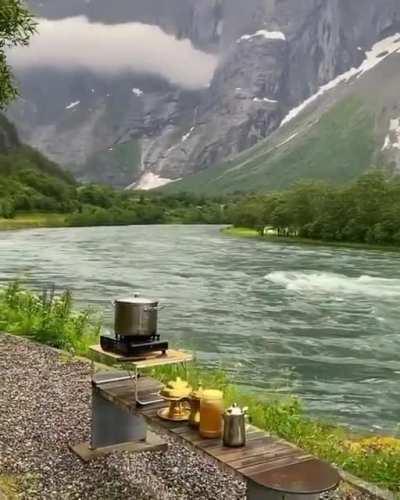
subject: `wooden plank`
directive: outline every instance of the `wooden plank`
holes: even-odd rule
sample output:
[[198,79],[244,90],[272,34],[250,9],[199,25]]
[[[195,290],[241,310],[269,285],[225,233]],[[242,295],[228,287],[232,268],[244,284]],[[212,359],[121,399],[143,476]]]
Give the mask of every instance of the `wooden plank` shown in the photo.
[[94,345],[89,347],[90,350],[94,355],[104,359],[113,364],[122,364],[126,363],[131,365],[135,368],[140,369],[178,363],[189,362],[193,360],[193,355],[188,352],[177,350],[168,350],[165,355],[158,353],[149,354],[146,358],[128,357],[103,350],[100,345]]
[[[97,386],[100,395],[105,399],[116,404],[120,407],[126,406],[126,409],[130,411],[137,411],[137,406],[135,396],[135,390],[136,384],[134,380],[128,380],[126,381],[121,381],[102,384]],[[140,377],[138,385],[138,400],[140,401],[148,399],[157,399],[156,396],[160,388],[160,384],[154,379],[150,377]]]
[[301,464],[301,463],[314,460],[314,457],[310,457],[309,455],[299,453],[299,454],[294,456],[284,457],[266,462],[251,466],[238,469],[236,470],[241,474],[248,479],[252,479],[260,474],[276,470],[291,465]]
[[234,460],[236,458],[252,456],[260,450],[264,450],[267,446],[270,447],[272,452],[275,449],[280,449],[281,447],[275,443],[272,438],[262,438],[249,442],[245,447],[241,448],[233,448],[223,447],[222,444],[218,446],[209,448],[208,452],[217,458],[221,461],[226,462],[230,460]]
[[249,433],[246,433],[246,442],[247,444],[252,441],[255,440],[262,438],[267,438],[271,437],[269,435],[262,431],[256,432],[253,431]]
[[277,453],[262,453],[249,457],[236,459],[229,462],[232,467],[238,470],[244,470],[262,464],[268,465],[272,462],[277,462],[283,459],[295,459],[299,458],[303,459],[305,457],[310,459],[313,458],[311,455],[305,453],[301,450],[290,450],[286,449],[281,451]]
[[242,454],[238,453],[234,455],[227,456],[226,460],[230,463],[233,463],[238,461],[243,462],[247,461],[248,462],[254,461],[254,459],[258,459],[260,457],[264,457],[264,459],[271,458],[277,458],[283,456],[294,455],[296,452],[296,450],[285,446],[266,444],[268,445],[261,446],[255,449],[251,449],[247,452]]

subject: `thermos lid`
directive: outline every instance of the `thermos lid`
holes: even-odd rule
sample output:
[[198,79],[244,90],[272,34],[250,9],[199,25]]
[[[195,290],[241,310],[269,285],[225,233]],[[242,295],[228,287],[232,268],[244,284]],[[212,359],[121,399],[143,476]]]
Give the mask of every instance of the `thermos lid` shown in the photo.
[[248,407],[240,408],[235,402],[231,407],[226,410],[226,414],[229,415],[235,415],[237,416],[246,414]]

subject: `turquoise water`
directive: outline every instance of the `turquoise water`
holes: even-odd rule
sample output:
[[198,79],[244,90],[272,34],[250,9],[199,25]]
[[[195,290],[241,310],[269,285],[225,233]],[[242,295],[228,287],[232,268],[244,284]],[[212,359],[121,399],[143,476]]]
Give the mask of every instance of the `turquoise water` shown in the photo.
[[400,254],[306,246],[283,245],[223,236],[215,226],[136,226],[131,227],[30,230],[0,233],[0,281],[7,281],[17,276],[38,288],[55,283],[59,289],[70,288],[80,305],[90,305],[102,311],[108,328],[112,322],[112,299],[134,292],[159,299],[166,307],[160,313],[160,333],[173,344],[194,349],[206,366],[223,366],[241,383],[258,391],[275,391],[300,395],[313,415],[369,429],[393,430],[400,421]]

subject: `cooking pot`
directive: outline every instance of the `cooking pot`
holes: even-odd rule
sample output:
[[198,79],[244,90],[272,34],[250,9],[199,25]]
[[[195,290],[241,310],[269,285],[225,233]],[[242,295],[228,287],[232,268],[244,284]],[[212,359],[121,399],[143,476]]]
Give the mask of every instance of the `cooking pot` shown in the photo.
[[113,302],[115,308],[114,329],[116,335],[126,337],[150,337],[156,335],[157,331],[158,305],[158,301],[135,296],[132,298],[118,299]]

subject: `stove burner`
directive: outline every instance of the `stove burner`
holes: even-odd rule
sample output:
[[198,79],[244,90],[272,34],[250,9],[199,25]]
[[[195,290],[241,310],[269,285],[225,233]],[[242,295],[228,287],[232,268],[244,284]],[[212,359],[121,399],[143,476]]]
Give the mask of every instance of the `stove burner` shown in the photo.
[[108,336],[100,336],[100,344],[103,350],[109,352],[129,357],[135,357],[142,356],[145,354],[155,352],[162,352],[164,355],[168,349],[168,341],[160,341],[160,335],[156,334],[150,337],[114,336],[116,337]]

